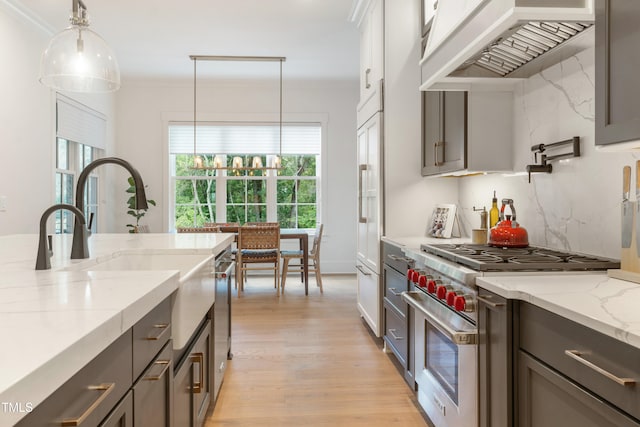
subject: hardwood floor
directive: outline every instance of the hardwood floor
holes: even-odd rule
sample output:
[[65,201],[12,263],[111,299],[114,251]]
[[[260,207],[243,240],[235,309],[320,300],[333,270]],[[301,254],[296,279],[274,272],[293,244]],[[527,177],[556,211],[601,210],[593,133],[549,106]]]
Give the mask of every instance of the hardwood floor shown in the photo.
[[309,296],[305,297],[303,286],[290,275],[284,295],[277,299],[271,278],[249,278],[243,294],[232,301],[232,352],[234,357],[229,363],[224,382],[214,410],[205,423],[205,427],[224,426],[428,426],[413,394],[393,364],[392,356],[384,353],[379,342],[370,333],[357,311],[355,276],[323,276],[324,293],[320,294],[314,280],[310,281]]

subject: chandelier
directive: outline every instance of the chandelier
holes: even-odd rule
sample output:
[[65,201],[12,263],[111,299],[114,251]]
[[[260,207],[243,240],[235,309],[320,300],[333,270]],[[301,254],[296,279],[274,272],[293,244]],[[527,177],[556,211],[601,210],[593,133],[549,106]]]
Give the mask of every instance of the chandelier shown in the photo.
[[[250,171],[257,170],[279,170],[282,166],[282,128],[283,124],[282,115],[282,66],[284,61],[286,61],[286,57],[248,56],[221,56],[199,55],[190,55],[190,59],[194,61],[193,96],[194,103],[193,110],[193,164],[192,169],[201,170],[226,170],[241,171],[246,170]],[[244,165],[242,157],[236,156],[232,158],[231,166],[227,166],[223,163],[223,159],[218,155],[214,156],[212,164],[207,165],[197,149],[197,61],[232,61],[275,62],[279,62],[279,153],[273,159],[269,165],[263,165],[261,156],[254,156],[251,161],[251,165]]]

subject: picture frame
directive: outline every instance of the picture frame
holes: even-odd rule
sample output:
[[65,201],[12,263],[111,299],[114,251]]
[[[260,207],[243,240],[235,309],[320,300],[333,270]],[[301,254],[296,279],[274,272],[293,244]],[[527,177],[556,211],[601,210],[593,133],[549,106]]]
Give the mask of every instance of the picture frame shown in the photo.
[[454,204],[437,204],[433,210],[430,222],[428,223],[427,234],[428,236],[438,238],[451,238],[456,215],[457,206]]

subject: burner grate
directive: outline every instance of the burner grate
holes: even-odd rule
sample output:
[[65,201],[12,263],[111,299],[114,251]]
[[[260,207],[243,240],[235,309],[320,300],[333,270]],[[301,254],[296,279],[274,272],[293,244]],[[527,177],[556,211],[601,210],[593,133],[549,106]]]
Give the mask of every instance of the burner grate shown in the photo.
[[587,255],[563,252],[556,250],[532,246],[525,248],[502,248],[485,245],[463,244],[436,244],[432,245],[422,245],[421,250],[439,256],[454,262],[479,271],[559,271],[603,270],[620,267],[620,263],[616,261]]

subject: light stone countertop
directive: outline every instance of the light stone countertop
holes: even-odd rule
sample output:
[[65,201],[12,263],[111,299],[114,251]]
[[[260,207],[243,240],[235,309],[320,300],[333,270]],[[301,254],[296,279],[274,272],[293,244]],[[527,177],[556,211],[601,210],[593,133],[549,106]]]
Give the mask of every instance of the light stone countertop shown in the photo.
[[[179,272],[175,270],[161,271],[109,271],[65,270],[71,268],[83,268],[127,253],[164,254],[217,254],[233,241],[233,235],[220,233],[202,234],[96,234],[89,238],[90,260],[70,260],[71,235],[56,235],[53,239],[52,270],[38,271],[34,270],[38,240],[38,235],[18,235],[0,236],[0,332],[4,343],[0,356],[0,402],[36,406],[87,363],[125,332],[152,309],[178,289]],[[27,412],[13,412],[0,409],[0,425],[12,425],[25,416]]]
[[498,276],[480,277],[476,279],[478,286],[507,298],[525,301],[552,312],[640,349],[640,311],[637,303],[640,299],[640,284],[611,278],[604,273],[589,274],[544,275]]

